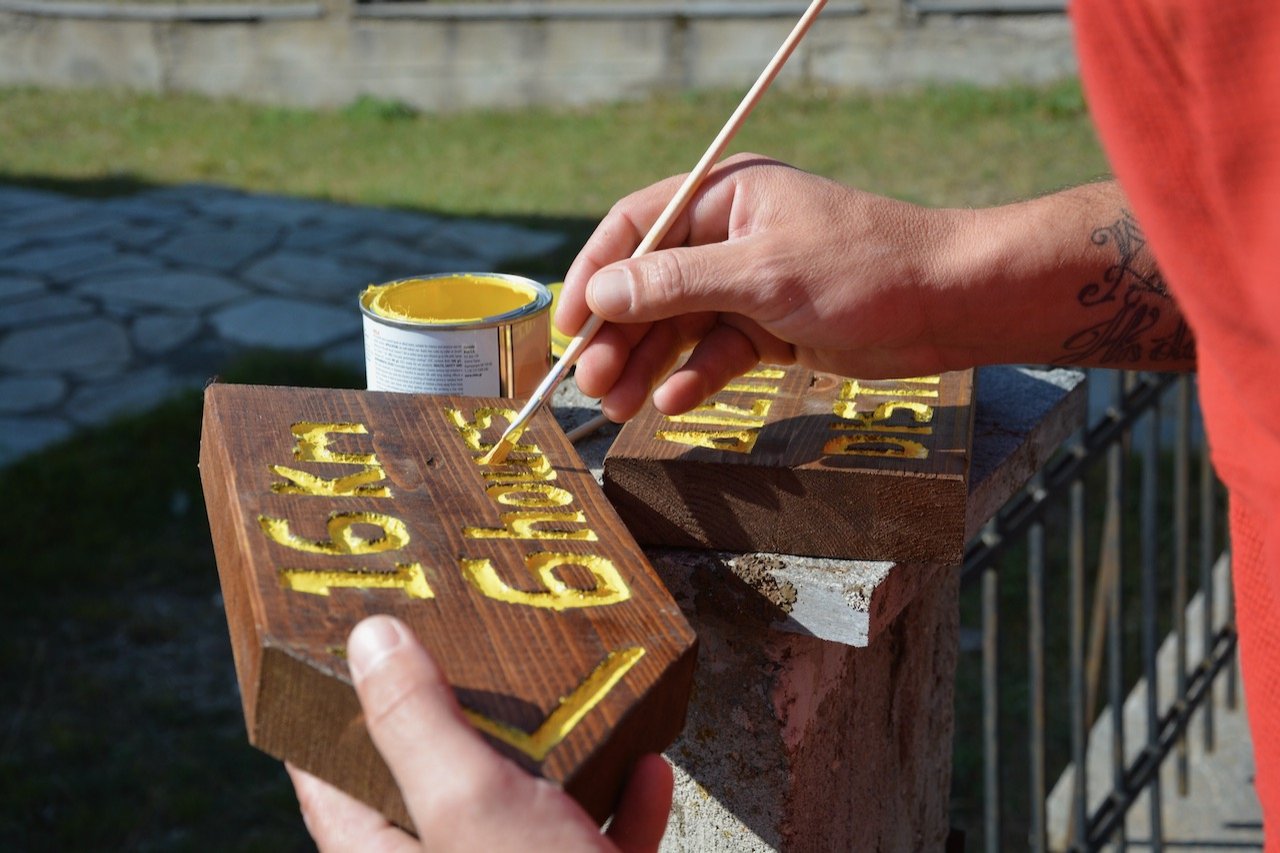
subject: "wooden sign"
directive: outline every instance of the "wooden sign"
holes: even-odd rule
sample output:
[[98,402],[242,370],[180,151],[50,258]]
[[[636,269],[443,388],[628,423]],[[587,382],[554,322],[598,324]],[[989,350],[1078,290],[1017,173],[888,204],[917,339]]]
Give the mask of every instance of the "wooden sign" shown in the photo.
[[682,728],[692,677],[696,637],[549,413],[535,419],[503,465],[483,466],[477,460],[515,415],[508,401],[337,390],[214,385],[206,391],[200,466],[250,741],[264,751],[294,763],[372,805],[402,827],[410,821],[389,772],[369,740],[344,658],[347,634],[360,619],[375,612],[391,613],[407,623],[439,662],[472,723],[503,753],[533,773],[557,782],[601,822],[610,812],[626,773],[637,756],[664,749]]
[[886,381],[847,379],[794,366],[786,369],[762,366],[736,380],[697,409],[680,416],[664,416],[650,406],[626,424],[604,460],[604,491],[641,544],[908,562],[958,562],[962,556],[973,415],[973,371]]

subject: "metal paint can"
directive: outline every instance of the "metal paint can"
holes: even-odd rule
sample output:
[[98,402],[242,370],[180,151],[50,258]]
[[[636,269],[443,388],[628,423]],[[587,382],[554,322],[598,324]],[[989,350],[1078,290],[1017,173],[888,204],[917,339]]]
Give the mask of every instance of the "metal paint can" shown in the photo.
[[517,276],[494,273],[453,273],[402,279],[366,288],[359,298],[363,319],[367,386],[369,390],[450,395],[520,397],[531,395],[551,365],[550,291],[539,282]]

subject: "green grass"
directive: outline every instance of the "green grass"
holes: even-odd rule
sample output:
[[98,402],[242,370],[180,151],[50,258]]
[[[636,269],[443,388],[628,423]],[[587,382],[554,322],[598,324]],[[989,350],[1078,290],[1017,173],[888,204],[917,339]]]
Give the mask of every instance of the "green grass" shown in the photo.
[[[292,791],[279,764],[247,744],[196,464],[201,408],[200,395],[190,392],[152,412],[80,434],[68,442],[0,471],[0,506],[5,507],[7,541],[0,614],[0,816],[0,849],[297,850],[309,848]],[[363,377],[283,356],[251,356],[226,372],[226,381],[358,387]]]
[[[691,169],[742,93],[685,94],[595,108],[472,112],[442,116],[420,114],[393,102],[365,99],[339,110],[319,111],[264,107],[188,96],[154,97],[118,93],[0,89],[0,181],[56,186],[86,193],[115,193],[145,185],[203,181],[259,191],[456,214],[540,219],[599,218],[618,197],[658,179]],[[757,151],[859,187],[930,205],[982,205],[1024,197],[1096,177],[1107,171],[1074,82],[1041,89],[944,88],[890,96],[772,91],[734,142],[733,150]]]
[[[150,414],[96,429],[0,471],[0,503],[7,519],[0,646],[0,849],[305,849],[308,844],[280,766],[246,745],[197,475],[200,398],[188,395]],[[205,182],[263,192],[542,224],[582,238],[618,196],[692,166],[741,93],[684,94],[582,110],[546,109],[423,116],[397,103],[367,99],[333,112],[275,108],[189,97],[151,97],[119,93],[0,89],[0,181],[95,196],[129,193],[148,186]],[[773,91],[748,123],[733,149],[752,150],[870,190],[926,204],[977,206],[1021,198],[1097,177],[1106,171],[1076,84],[1066,83],[1039,89],[940,88],[895,95]],[[273,355],[240,365],[227,378],[273,384],[356,385],[360,379]],[[573,249],[546,263],[563,270]]]

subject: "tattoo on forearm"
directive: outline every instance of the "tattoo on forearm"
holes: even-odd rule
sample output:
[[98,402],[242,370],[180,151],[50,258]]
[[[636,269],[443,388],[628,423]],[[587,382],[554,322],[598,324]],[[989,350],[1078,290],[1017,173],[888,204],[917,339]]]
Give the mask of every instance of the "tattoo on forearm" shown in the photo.
[[1141,261],[1146,240],[1139,223],[1126,209],[1115,223],[1093,230],[1090,239],[1096,245],[1116,252],[1116,261],[1104,271],[1101,282],[1089,282],[1079,292],[1076,299],[1083,308],[1107,309],[1105,319],[1070,336],[1063,344],[1064,355],[1055,361],[1062,363],[1079,363],[1087,361],[1102,364],[1118,364],[1144,361],[1187,361],[1195,358],[1195,344],[1189,329],[1180,317],[1175,331],[1150,339],[1147,334],[1157,325],[1165,308],[1172,309],[1171,298],[1159,270],[1144,271]]

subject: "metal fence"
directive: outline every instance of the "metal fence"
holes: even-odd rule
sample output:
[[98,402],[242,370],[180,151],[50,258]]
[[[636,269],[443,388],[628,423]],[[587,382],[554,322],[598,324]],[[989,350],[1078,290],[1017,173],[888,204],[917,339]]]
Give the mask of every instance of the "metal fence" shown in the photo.
[[[1187,736],[1203,737],[1206,751],[1214,749],[1213,701],[1205,703],[1214,679],[1227,672],[1227,704],[1236,703],[1235,636],[1229,601],[1215,600],[1215,565],[1227,571],[1224,497],[1207,458],[1190,376],[1096,371],[1090,381],[1114,384],[1109,406],[1097,406],[1091,423],[970,543],[961,573],[970,620],[980,623],[981,731],[964,732],[965,715],[958,713],[957,736],[981,744],[981,814],[967,848],[1049,850],[1048,783],[1067,767],[1073,768],[1066,829],[1053,846],[1077,850],[1126,847],[1125,817],[1144,791],[1151,835],[1140,842],[1159,851],[1163,846],[1160,765],[1175,760],[1182,794],[1187,791]],[[1088,790],[1087,755],[1091,731],[1110,740],[1108,791]],[[1157,653],[1166,635],[1176,645],[1172,701],[1159,702]],[[1132,689],[1141,693],[1146,726],[1126,731],[1123,707]],[[1198,624],[1187,624],[1188,597],[1199,592]],[[1190,715],[1204,703],[1203,726],[1189,734]],[[1192,631],[1204,655],[1188,659]]]

